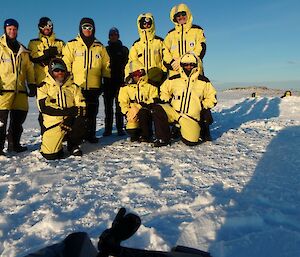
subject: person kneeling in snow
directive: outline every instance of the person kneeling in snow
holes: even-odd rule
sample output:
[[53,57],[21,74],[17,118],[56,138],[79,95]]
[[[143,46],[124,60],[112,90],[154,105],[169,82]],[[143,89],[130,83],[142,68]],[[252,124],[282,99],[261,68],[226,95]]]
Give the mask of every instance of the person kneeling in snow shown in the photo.
[[63,157],[63,146],[62,144],[65,138],[67,141],[67,148],[71,155],[81,156],[82,152],[79,147],[82,141],[85,131],[86,123],[85,119],[86,111],[86,105],[80,87],[74,84],[72,77],[67,71],[66,65],[62,59],[55,58],[49,62],[47,78],[39,85],[37,92],[37,103],[42,116],[42,135],[41,154],[48,160],[58,159]]
[[[177,123],[180,128],[181,138],[184,143],[191,146],[199,143],[199,139],[201,128],[201,117],[210,115],[203,115],[203,111],[209,113],[209,109],[215,106],[217,102],[216,95],[216,91],[208,79],[200,74],[199,61],[198,57],[193,52],[188,52],[181,57],[180,62],[180,74],[171,77],[163,83],[161,87],[160,100],[166,103],[154,106],[152,113],[155,127],[156,140],[153,145],[156,147],[167,145],[170,143],[171,134],[169,127],[169,123]],[[208,119],[208,125],[210,123]]]
[[127,121],[126,128],[127,133],[131,136],[131,141],[150,142],[152,141],[152,124],[151,111],[149,105],[155,102],[158,97],[158,89],[154,86],[148,83],[148,78],[145,72],[143,65],[137,60],[133,60],[128,63],[126,67],[129,75],[126,79],[128,83],[124,86],[120,88],[120,90],[118,98],[122,113],[126,116]]

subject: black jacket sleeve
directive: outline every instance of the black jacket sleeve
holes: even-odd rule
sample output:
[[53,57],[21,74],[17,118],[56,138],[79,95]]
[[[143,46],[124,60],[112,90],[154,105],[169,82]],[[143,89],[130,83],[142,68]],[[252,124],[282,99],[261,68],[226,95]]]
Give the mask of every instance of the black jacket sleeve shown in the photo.
[[73,106],[73,107],[61,109],[57,109],[46,105],[45,100],[46,102],[46,98],[39,100],[39,106],[42,113],[52,116],[76,116],[78,113],[78,107]]

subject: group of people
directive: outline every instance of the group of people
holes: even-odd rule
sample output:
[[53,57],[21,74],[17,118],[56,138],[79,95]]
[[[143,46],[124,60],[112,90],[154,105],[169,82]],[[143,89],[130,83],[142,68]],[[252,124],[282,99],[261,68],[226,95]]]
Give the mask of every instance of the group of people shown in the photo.
[[[99,95],[104,94],[105,128],[103,136],[112,136],[114,109],[115,102],[116,129],[119,136],[125,135],[123,117],[126,117],[126,129],[131,141],[150,142],[157,147],[169,145],[172,137],[180,136],[185,144],[192,145],[211,140],[209,126],[212,122],[211,110],[217,102],[216,91],[210,82],[204,75],[202,62],[206,49],[205,36],[202,28],[192,23],[193,17],[188,7],[184,4],[178,4],[171,9],[170,18],[175,27],[167,35],[165,39],[156,36],[154,18],[151,13],[140,14],[137,20],[139,39],[134,42],[130,50],[121,43],[118,28],[110,28],[108,46],[105,46],[95,38],[95,22],[90,18],[81,18],[78,36],[65,44],[62,40],[56,38],[52,21],[47,17],[42,17],[38,22],[39,37],[30,41],[27,49],[17,40],[18,22],[13,19],[7,19],[4,23],[4,34],[0,39],[0,155],[5,155],[4,148],[6,137],[8,142],[7,152],[24,152],[28,148],[19,144],[28,109],[28,97],[36,97],[40,113],[38,118],[42,134],[41,153],[46,159],[58,159],[64,157],[63,142],[67,141],[67,149],[71,155],[82,156],[80,145],[84,140],[91,143],[99,143],[96,134],[96,119],[99,107]],[[8,131],[6,134],[8,115],[10,120]]]

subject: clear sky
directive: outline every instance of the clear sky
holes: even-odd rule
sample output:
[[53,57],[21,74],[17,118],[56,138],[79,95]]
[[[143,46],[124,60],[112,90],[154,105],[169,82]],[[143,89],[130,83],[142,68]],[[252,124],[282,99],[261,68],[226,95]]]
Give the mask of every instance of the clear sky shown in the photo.
[[40,17],[47,16],[54,22],[54,30],[58,38],[68,41],[76,36],[79,30],[79,22],[82,17],[90,17],[94,19],[96,26],[96,36],[103,44],[107,44],[108,30],[115,25],[120,31],[122,42],[129,48],[138,37],[136,22],[139,13],[150,12],[154,15],[156,26],[156,34],[164,38],[169,30],[173,28],[173,24],[169,18],[170,9],[176,4],[183,3],[188,5],[193,15],[193,23],[199,25],[204,29],[207,40],[207,51],[204,61],[205,75],[219,88],[249,85],[267,86],[277,88],[300,89],[300,0],[213,0],[209,1],[195,0],[186,1],[148,0],[116,0],[96,0],[80,1],[76,0],[54,1],[15,0],[11,1],[1,1],[1,18],[2,25],[6,18],[15,18],[20,24],[18,40],[27,45],[31,38],[36,38],[38,34],[37,24]]

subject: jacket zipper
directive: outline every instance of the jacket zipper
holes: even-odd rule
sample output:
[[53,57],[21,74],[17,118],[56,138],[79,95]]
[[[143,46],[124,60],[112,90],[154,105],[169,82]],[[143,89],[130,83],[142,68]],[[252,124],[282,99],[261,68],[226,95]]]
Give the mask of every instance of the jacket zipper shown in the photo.
[[90,52],[89,47],[86,53],[85,51],[87,57],[86,60],[86,66],[85,64],[86,72],[86,90],[88,90],[88,78],[89,64],[89,52],[90,54],[89,50]]
[[189,88],[190,82],[190,78],[188,78],[188,85],[186,91],[186,96],[185,97],[183,110],[185,114],[185,112],[187,99],[188,97]]
[[146,45],[146,52],[145,50],[146,54],[146,58],[145,56],[146,63],[145,64],[146,72],[148,72],[148,53],[149,49],[148,44],[148,40],[146,31],[145,31]]

